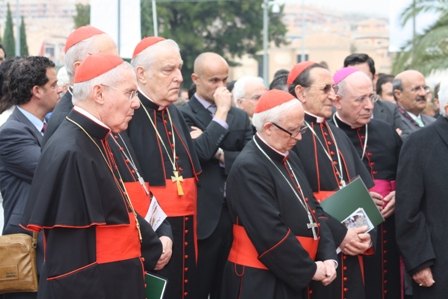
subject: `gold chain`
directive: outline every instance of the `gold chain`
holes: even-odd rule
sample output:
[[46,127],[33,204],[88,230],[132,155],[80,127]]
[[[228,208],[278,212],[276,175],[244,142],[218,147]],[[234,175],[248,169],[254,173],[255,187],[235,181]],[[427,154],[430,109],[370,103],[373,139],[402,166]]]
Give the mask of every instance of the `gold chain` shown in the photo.
[[183,176],[179,175],[179,171],[178,171],[175,163],[176,155],[176,150],[175,135],[174,128],[170,113],[168,109],[167,110],[168,117],[171,127],[172,146],[173,144],[172,151],[173,157],[171,158],[168,150],[154,122],[150,116],[146,108],[140,100],[141,105],[146,113],[148,119],[152,125],[158,138],[160,141],[172,165],[173,175],[170,180],[176,184],[179,197],[184,195],[183,187],[181,183],[183,182]]
[[140,100],[141,106],[144,110],[146,114],[148,119],[152,125],[155,131],[157,136],[161,143],[171,163],[173,168],[173,171],[176,171],[175,159],[176,153],[175,138],[172,120],[168,109],[166,109],[171,127],[172,139],[173,148],[172,152],[173,154],[173,158],[171,158],[168,150],[159,132],[156,127],[154,122],[150,116],[146,108]]

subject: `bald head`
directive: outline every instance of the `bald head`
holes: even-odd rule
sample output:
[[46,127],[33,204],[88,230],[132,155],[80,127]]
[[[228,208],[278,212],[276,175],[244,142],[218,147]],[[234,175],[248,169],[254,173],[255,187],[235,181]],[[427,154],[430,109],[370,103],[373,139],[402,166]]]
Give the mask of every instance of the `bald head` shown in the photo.
[[192,80],[196,86],[196,93],[201,97],[206,100],[210,102],[214,102],[214,93],[217,88],[221,87],[226,86],[227,81],[229,74],[229,67],[227,62],[223,57],[216,53],[206,52],[201,54],[195,59],[194,64],[194,71],[192,75]]
[[407,111],[415,115],[419,115],[426,107],[426,94],[429,90],[428,86],[426,86],[425,78],[422,73],[415,70],[407,70],[400,73],[394,78],[393,85],[393,89],[394,97],[399,105],[403,107]]
[[423,79],[424,81],[424,77],[423,74],[416,70],[406,70],[396,75],[396,76],[394,79],[403,81],[401,82],[404,83],[411,83],[416,81],[419,79]]
[[212,52],[205,52],[200,54],[196,57],[196,58],[194,62],[194,70],[193,68],[194,73],[200,73],[204,71],[207,67],[206,66],[211,63],[212,64],[223,64],[227,66],[228,68],[228,65],[225,59],[220,55],[216,53]]

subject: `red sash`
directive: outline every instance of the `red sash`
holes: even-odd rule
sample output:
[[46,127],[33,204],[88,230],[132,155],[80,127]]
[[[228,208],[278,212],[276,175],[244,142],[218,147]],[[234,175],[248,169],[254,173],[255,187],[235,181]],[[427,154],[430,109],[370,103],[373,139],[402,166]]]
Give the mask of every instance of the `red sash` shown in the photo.
[[[258,258],[258,254],[254,246],[248,236],[246,232],[244,227],[237,225],[233,225],[233,241],[231,249],[229,255],[228,260],[236,264],[247,266],[260,269],[267,270],[267,268]],[[307,252],[312,260],[316,260],[315,259],[317,252],[319,241],[319,237],[316,241],[311,237],[296,236],[296,238]]]
[[318,191],[320,192],[315,192],[313,193],[317,201],[320,203],[324,201],[329,197],[335,193],[337,191]]
[[193,178],[187,178],[183,180],[182,185],[184,192],[183,196],[178,195],[177,187],[176,183],[170,180],[166,180],[166,186],[150,186],[150,191],[154,194],[160,205],[166,214],[170,217],[196,215],[197,209],[197,191],[196,180]]
[[[127,192],[134,208],[137,213],[144,218],[146,215],[149,208],[150,203],[150,199],[149,195],[147,195],[145,191],[141,185],[140,182],[125,182],[124,184]],[[148,191],[150,190],[149,185],[146,181],[145,183],[146,187]]]
[[96,226],[96,259],[98,264],[120,261],[134,258],[141,257],[141,246],[137,229],[134,214],[129,213],[130,224],[122,225],[102,225]]
[[197,245],[197,187],[195,178],[184,178],[182,184],[184,195],[179,197],[176,183],[170,180],[166,180],[165,186],[150,186],[150,190],[156,198],[159,204],[168,217],[174,217],[189,216],[193,217],[194,237],[196,261],[198,252]]
[[387,180],[375,179],[374,182],[375,185],[370,190],[378,193],[383,196],[385,196],[396,189],[396,182],[395,180],[389,181]]

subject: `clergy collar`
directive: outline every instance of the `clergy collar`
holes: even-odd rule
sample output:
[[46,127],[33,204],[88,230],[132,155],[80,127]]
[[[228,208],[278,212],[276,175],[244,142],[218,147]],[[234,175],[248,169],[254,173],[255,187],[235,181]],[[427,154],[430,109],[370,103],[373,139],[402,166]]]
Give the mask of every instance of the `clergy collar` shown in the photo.
[[365,125],[355,128],[351,126],[351,125],[347,123],[343,120],[341,118],[338,114],[339,113],[335,112],[332,117],[333,121],[336,126],[344,129],[355,130],[360,129],[364,127],[365,127]]
[[163,107],[154,102],[151,98],[146,95],[139,87],[138,89],[138,96],[142,105],[143,105],[148,108],[151,109],[159,111],[160,109],[160,111],[165,109],[169,107]]
[[273,159],[275,159],[279,161],[282,161],[288,157],[289,153],[289,152],[284,153],[277,150],[268,144],[259,134],[260,133],[256,133],[254,137],[257,141],[262,141],[258,143],[269,156]]
[[305,111],[305,120],[309,122],[323,123],[325,120],[325,118],[320,117],[313,114],[309,112]]
[[[97,118],[83,108],[74,105],[73,110],[77,113],[71,113],[68,117],[81,125],[87,131],[95,137],[101,139],[105,138],[110,131],[110,128]],[[89,119],[92,123],[83,122],[79,116],[83,115],[85,119]]]

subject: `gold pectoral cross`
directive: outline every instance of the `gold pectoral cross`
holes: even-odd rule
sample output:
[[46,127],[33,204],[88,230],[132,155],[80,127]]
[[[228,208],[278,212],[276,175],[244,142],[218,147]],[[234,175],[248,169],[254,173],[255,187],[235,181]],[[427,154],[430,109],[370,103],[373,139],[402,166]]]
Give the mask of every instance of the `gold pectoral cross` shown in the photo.
[[177,187],[178,194],[179,196],[183,196],[184,194],[182,186],[183,178],[180,174],[180,177],[179,174],[177,170],[173,170],[173,172],[174,176],[171,176],[172,182],[175,182]]

